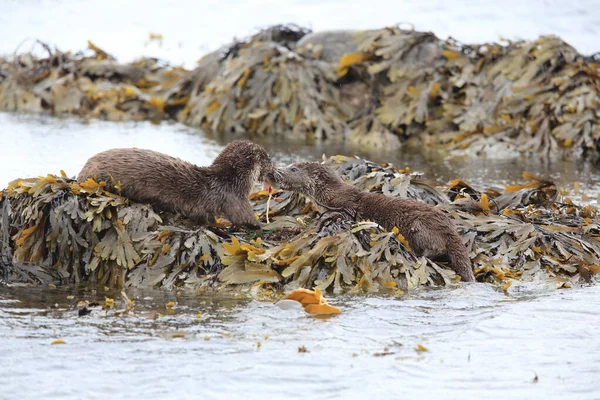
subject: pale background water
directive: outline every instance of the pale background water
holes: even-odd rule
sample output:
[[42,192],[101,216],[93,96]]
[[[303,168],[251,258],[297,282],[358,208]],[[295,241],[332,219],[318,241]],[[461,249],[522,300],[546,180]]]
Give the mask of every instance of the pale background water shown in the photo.
[[[417,290],[404,297],[365,296],[329,298],[344,313],[329,320],[313,319],[301,312],[281,310],[269,302],[247,301],[189,293],[128,291],[139,311],[164,310],[165,302],[177,300],[176,314],[157,318],[76,317],[75,303],[79,298],[102,301],[105,295],[117,297],[118,293],[77,292],[71,300],[67,290],[0,287],[0,399],[31,399],[142,398],[146,399],[231,398],[419,398],[504,399],[509,398],[600,399],[600,286],[576,286],[572,289],[556,290],[557,282],[536,282],[525,284],[514,283],[508,294],[482,283],[441,290]],[[484,42],[502,37],[532,39],[543,33],[556,33],[586,55],[600,50],[600,3],[596,1],[366,1],[166,1],[28,1],[0,1],[0,53],[12,53],[26,38],[38,38],[67,51],[84,49],[88,38],[124,62],[140,56],[158,56],[189,67],[204,53],[270,24],[293,22],[318,30],[340,28],[376,28],[401,22],[412,22],[418,30],[431,30],[443,39],[449,35],[466,42]],[[180,124],[118,123],[0,114],[0,187],[13,178],[59,173],[60,168],[74,176],[89,156],[106,148],[134,146],[156,149],[201,164],[209,164],[224,143]],[[533,157],[498,160],[444,159],[434,155],[403,153],[368,153],[349,147],[295,145],[264,142],[279,162],[318,158],[323,154],[359,154],[380,162],[391,161],[400,166],[408,165],[440,183],[459,176],[484,187],[517,182],[523,169],[550,177],[569,190],[578,181],[585,192],[597,193],[600,177],[596,165],[575,160],[543,162]],[[163,44],[147,43],[149,32],[164,34]],[[67,345],[49,346],[52,339],[65,339]],[[430,351],[418,354],[413,349],[421,343]],[[184,334],[183,339],[170,339],[175,331]],[[21,50],[31,49],[31,39],[21,45]],[[298,346],[306,346],[310,353],[298,353]],[[376,356],[387,348],[391,355]]]
[[[417,30],[431,31],[443,39],[450,36],[467,43],[477,43],[501,39],[533,39],[544,34],[556,34],[585,54],[600,52],[600,0],[512,0],[492,1],[462,0],[384,0],[376,1],[354,0],[225,0],[197,1],[189,0],[154,1],[140,0],[79,0],[75,1],[53,0],[3,0],[0,16],[0,53],[12,53],[26,39],[40,39],[63,50],[82,50],[90,39],[123,62],[142,56],[155,56],[191,67],[200,56],[230,42],[235,37],[242,38],[272,24],[294,23],[317,30],[340,29],[373,29],[400,23],[411,23]],[[162,34],[164,39],[161,47],[158,43],[147,43],[149,32]],[[27,50],[32,43],[26,42],[20,49]]]

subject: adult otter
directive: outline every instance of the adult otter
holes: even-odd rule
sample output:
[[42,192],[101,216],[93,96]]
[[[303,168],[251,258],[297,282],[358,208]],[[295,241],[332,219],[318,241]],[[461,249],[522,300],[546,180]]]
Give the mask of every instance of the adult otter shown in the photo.
[[365,192],[344,182],[333,169],[326,165],[315,162],[299,162],[267,174],[266,178],[272,186],[304,194],[326,209],[341,209],[351,211],[363,218],[370,219],[389,229],[396,226],[417,255],[423,255],[431,259],[448,258],[452,269],[465,281],[475,281],[470,258],[466,249],[448,216],[429,205],[420,201]]
[[177,212],[202,224],[215,223],[215,217],[223,216],[237,226],[252,228],[259,228],[249,197],[254,182],[263,179],[265,174],[273,168],[271,160],[264,148],[249,141],[239,140],[227,145],[209,167],[199,167],[193,164],[155,151],[133,148],[112,149],[97,154],[89,159],[77,177],[81,183],[89,178],[107,182],[109,189],[114,190],[119,183],[121,194],[135,201],[150,203],[166,211]]

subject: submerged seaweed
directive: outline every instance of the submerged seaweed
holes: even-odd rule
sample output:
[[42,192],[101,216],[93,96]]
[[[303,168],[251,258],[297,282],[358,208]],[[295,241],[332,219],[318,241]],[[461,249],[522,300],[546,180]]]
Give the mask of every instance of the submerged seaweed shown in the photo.
[[104,51],[90,43],[91,55],[63,53],[46,47],[47,58],[24,54],[10,60],[0,59],[0,110],[63,113],[116,120],[129,119],[159,120],[171,118],[214,132],[294,136],[317,140],[347,140],[370,147],[396,147],[408,140],[421,144],[498,155],[517,152],[597,154],[600,131],[598,107],[600,103],[600,65],[595,57],[585,57],[556,36],[543,36],[536,40],[476,45],[461,44],[452,39],[441,40],[431,33],[388,27],[380,30],[311,32],[301,27],[277,25],[205,56],[193,71],[167,66],[153,59],[144,59],[128,64],[119,64]]
[[[397,290],[423,285],[447,285],[458,279],[451,270],[424,257],[415,257],[404,238],[395,230],[387,231],[374,222],[354,220],[354,216],[331,212],[320,213],[312,202],[302,196],[284,192],[271,199],[271,222],[258,231],[237,231],[222,222],[220,227],[199,227],[175,215],[157,212],[147,205],[131,203],[123,197],[104,191],[104,184],[91,181],[78,183],[64,176],[50,176],[13,181],[0,197],[0,267],[3,279],[8,282],[57,283],[95,282],[113,287],[132,286],[212,288],[247,283],[285,285],[287,289],[314,286],[339,292],[348,290],[363,291]],[[491,190],[480,191],[457,179],[441,187],[391,165],[382,166],[357,158],[337,156],[326,160],[350,183],[362,189],[389,195],[420,199],[438,207],[452,218],[468,249],[479,281],[506,282],[512,279],[533,279],[553,277],[589,281],[600,268],[600,226],[596,207],[577,205],[562,197],[553,183],[525,173],[526,183],[506,187],[503,191]],[[257,213],[264,222],[268,192],[262,191],[250,195]]]

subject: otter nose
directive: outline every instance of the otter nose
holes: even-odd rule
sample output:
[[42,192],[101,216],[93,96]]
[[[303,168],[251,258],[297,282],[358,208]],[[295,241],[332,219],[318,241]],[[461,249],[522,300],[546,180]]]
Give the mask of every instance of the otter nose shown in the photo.
[[271,181],[274,181],[275,179],[275,175],[273,171],[271,172],[269,172],[266,174],[266,178]]

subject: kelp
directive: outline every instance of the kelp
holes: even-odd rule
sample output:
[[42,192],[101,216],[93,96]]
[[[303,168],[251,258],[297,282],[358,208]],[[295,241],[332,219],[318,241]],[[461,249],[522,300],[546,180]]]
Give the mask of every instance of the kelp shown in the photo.
[[46,57],[36,56],[32,54],[21,54],[10,60],[0,60],[0,110],[75,115],[87,118],[96,118],[119,121],[124,120],[147,120],[158,121],[169,118],[169,113],[183,107],[182,99],[167,100],[179,86],[187,71],[179,67],[171,67],[156,59],[146,58],[127,64],[121,64],[103,50],[88,42],[90,52],[74,54],[53,50],[43,43],[39,43],[47,53]]
[[240,133],[251,132],[263,135],[269,134],[305,137],[309,136],[318,139],[340,137],[338,133],[344,129],[344,121],[352,113],[349,107],[344,108],[339,91],[334,84],[337,78],[334,65],[317,60],[306,60],[283,46],[259,42],[250,47],[242,47],[237,52],[237,56],[228,61],[225,71],[216,76],[205,88],[201,95],[192,99],[188,105],[189,113],[184,122],[193,125],[198,125],[210,131]]
[[319,288],[315,288],[315,290],[303,289],[297,289],[289,293],[281,299],[279,303],[286,300],[299,302],[308,314],[325,315],[340,314],[341,310],[328,304],[327,300],[322,295],[322,293]]
[[193,71],[169,66],[152,58],[121,65],[107,53],[90,42],[88,54],[64,53],[44,45],[47,57],[24,54],[0,61],[0,110],[73,114],[92,118],[150,120],[176,119],[186,124],[221,133],[276,135],[314,140],[346,140],[369,147],[396,148],[406,142],[498,157],[519,152],[533,152],[544,155],[563,153],[570,155],[590,154],[596,157],[600,133],[598,106],[600,102],[600,65],[595,57],[585,57],[556,36],[541,36],[538,40],[468,45],[451,39],[441,40],[431,33],[391,27],[376,30],[316,32],[292,25],[277,25],[224,47],[203,57]]
[[[451,285],[459,279],[444,263],[415,256],[404,237],[395,228],[388,232],[375,222],[362,220],[342,212],[319,210],[308,198],[288,192],[277,192],[270,202],[271,222],[264,225],[268,191],[257,191],[250,196],[263,227],[256,231],[237,231],[222,220],[217,226],[201,227],[179,216],[155,210],[149,205],[137,204],[104,190],[105,185],[91,180],[79,183],[64,176],[49,176],[14,180],[2,193],[0,200],[0,267],[3,281],[35,284],[92,282],[109,286],[215,289],[231,286],[269,285],[288,290],[316,287],[322,291],[397,292],[422,285]],[[367,191],[422,200],[447,213],[453,220],[473,261],[477,280],[508,285],[514,280],[553,279],[590,282],[600,268],[600,224],[597,207],[575,204],[563,195],[551,181],[524,172],[523,183],[507,186],[504,190],[478,189],[461,180],[454,180],[440,186],[408,170],[400,170],[390,164],[380,165],[358,158],[335,156],[325,161],[334,167],[347,182]]]

